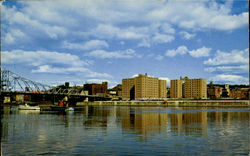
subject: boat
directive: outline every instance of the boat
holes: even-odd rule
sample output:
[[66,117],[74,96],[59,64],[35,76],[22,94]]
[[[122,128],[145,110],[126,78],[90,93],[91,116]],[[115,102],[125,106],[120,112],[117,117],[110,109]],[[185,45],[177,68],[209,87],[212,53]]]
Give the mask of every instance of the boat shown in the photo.
[[74,111],[74,108],[73,107],[59,106],[52,106],[51,109],[53,111]]
[[66,108],[66,111],[74,111],[74,108],[73,107],[70,107]]
[[40,110],[40,107],[38,106],[31,106],[27,104],[23,105],[19,105],[18,108],[20,110]]

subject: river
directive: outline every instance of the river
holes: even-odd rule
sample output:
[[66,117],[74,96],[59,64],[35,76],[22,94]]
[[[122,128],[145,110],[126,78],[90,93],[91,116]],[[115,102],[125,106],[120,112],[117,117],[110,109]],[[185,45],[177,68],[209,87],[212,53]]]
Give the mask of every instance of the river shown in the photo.
[[200,107],[140,107],[118,106],[85,106],[75,111],[63,112],[41,111],[30,111],[18,110],[14,108],[6,107],[1,111],[1,138],[2,154],[4,155],[248,155],[250,150],[250,112],[248,108],[222,108]]

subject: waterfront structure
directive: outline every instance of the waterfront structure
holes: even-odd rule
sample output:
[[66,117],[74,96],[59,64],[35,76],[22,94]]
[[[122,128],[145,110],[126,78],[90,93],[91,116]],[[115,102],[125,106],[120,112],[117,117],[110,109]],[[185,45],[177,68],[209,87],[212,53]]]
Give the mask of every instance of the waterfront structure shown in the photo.
[[185,77],[185,81],[184,88],[185,86],[184,93],[185,98],[191,98],[202,99],[206,99],[207,97],[207,83],[206,79],[190,79],[187,77]]
[[102,82],[102,84],[98,84],[94,83],[90,84],[84,84],[84,90],[89,92],[87,93],[90,95],[104,94],[107,94],[108,93],[107,90],[108,86],[108,82]]
[[170,83],[170,97],[173,98],[189,98],[202,99],[206,99],[207,97],[207,84],[206,79],[190,79],[187,77],[183,78],[185,79],[180,78],[180,80],[171,80]]
[[122,98],[125,99],[146,99],[151,98],[149,99],[156,98],[166,98],[167,95],[166,80],[158,80],[160,79],[153,77],[149,77],[146,73],[145,75],[141,74],[138,75],[138,76],[134,78],[130,78],[124,79],[122,81]]
[[182,85],[183,87],[183,80],[170,80],[170,97],[173,98],[182,98],[182,93],[183,95],[182,91],[183,89]]
[[230,93],[230,97],[229,95],[230,98],[241,99],[249,99],[249,95],[250,89],[248,88],[235,88],[231,90]]
[[167,86],[166,82],[167,84],[166,80],[159,80],[159,98],[166,98],[167,96],[167,88],[165,87]]
[[216,99],[221,98],[222,93],[222,89],[224,88],[217,86],[210,87],[210,85],[208,89],[207,87],[207,92],[208,98],[212,99]]

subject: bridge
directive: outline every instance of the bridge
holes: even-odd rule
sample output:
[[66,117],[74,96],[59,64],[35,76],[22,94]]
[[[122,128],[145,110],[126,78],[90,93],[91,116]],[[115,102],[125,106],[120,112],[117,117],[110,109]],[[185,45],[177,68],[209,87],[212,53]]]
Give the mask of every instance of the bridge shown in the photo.
[[16,101],[16,99],[12,97],[14,97],[19,95],[23,95],[26,97],[30,97],[28,101],[34,102],[45,101],[49,101],[53,103],[57,102],[62,99],[66,96],[68,96],[70,102],[74,104],[77,102],[86,100],[88,97],[88,100],[92,101],[101,100],[109,100],[109,98],[107,97],[95,95],[89,95],[84,92],[83,88],[72,87],[60,86],[53,87],[48,85],[33,81],[29,79],[23,77],[11,71],[7,70],[2,70],[1,72],[0,93],[0,98],[1,98],[3,102],[5,98],[8,97],[10,98],[10,101]]

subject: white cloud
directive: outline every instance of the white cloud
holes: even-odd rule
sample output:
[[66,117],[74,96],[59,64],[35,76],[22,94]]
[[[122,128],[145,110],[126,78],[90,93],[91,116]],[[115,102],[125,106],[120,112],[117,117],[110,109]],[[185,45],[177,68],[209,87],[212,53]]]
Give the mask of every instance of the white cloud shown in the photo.
[[230,52],[223,52],[219,50],[217,50],[217,51],[214,58],[210,58],[206,61],[204,61],[204,64],[207,65],[223,65],[240,64],[249,64],[249,50],[248,48],[244,50],[233,50]]
[[216,83],[222,83],[237,84],[247,84],[249,83],[249,79],[245,77],[237,75],[232,75],[220,74],[218,75],[217,75],[213,77],[209,78],[209,81],[212,81]]
[[171,27],[172,26],[168,23],[164,23],[161,25],[161,30],[162,28],[163,32],[171,34],[174,34],[175,33],[175,29]]
[[98,38],[109,38],[126,39],[141,39],[147,37],[144,33],[147,31],[144,27],[140,28],[141,27],[135,28],[137,27],[130,27],[121,29],[121,28],[108,24],[101,24],[96,27],[97,28],[92,29],[92,30],[89,34],[94,36]]
[[23,2],[23,4],[26,4],[25,12],[35,17],[48,22],[53,22],[53,18],[57,22],[64,22],[62,14],[66,16],[68,20],[71,19],[69,13],[68,15],[69,9],[67,8],[74,8],[72,15],[83,17],[87,17],[90,19],[101,22],[106,23],[120,24],[130,22],[146,22],[150,23],[155,22],[170,22],[176,24],[185,28],[209,28],[221,30],[230,30],[235,29],[248,24],[248,13],[246,12],[238,14],[233,14],[231,10],[231,5],[228,5],[228,3],[218,3],[214,1],[184,1],[180,2],[172,1],[148,1],[146,4],[143,0],[141,1],[139,0],[135,2],[131,1],[111,1],[105,2],[107,1],[85,0],[87,1],[74,0],[69,3],[66,1],[61,1],[59,6],[57,2],[46,2],[45,5],[39,5],[39,3],[33,3]]
[[167,77],[159,77],[160,80],[166,80],[167,82],[167,86],[170,87],[170,79]]
[[21,31],[18,29],[9,29],[9,30],[6,34],[4,38],[4,41],[3,42],[7,44],[14,44],[23,40],[26,40],[27,38],[25,34]]
[[[72,38],[79,43],[92,37],[106,39],[137,40],[139,47],[149,47],[153,43],[168,43],[174,40],[174,36],[170,36],[176,32],[175,27],[180,27],[197,31],[206,29],[227,30],[231,31],[248,25],[248,12],[243,12],[236,14],[231,11],[231,6],[226,3],[217,3],[213,1],[185,1],[181,2],[171,1],[157,1],[151,0],[146,3],[139,0],[135,2],[129,1],[104,1],[88,0],[84,1],[78,0],[74,0],[70,2],[64,1],[57,2],[53,1],[39,2],[25,1],[17,2],[18,9],[13,5],[2,5],[2,25],[3,31],[2,35],[4,45],[14,43],[17,48],[29,47],[29,45],[39,45],[41,49],[48,49],[49,46],[59,47],[67,38]],[[18,28],[28,39],[22,40],[22,44],[17,42],[17,37],[10,33],[10,29],[15,29]],[[76,43],[69,43],[65,42],[66,46],[73,48],[78,47],[84,48]],[[184,38],[191,39],[195,35],[183,31]]]
[[224,83],[243,84],[247,84],[249,79],[247,77],[243,77],[249,74],[249,50],[248,48],[244,50],[233,50],[230,52],[223,52],[219,50],[216,51],[214,58],[210,58],[206,61],[204,61],[204,64],[209,66],[204,69],[204,70],[208,72],[214,73],[220,75],[214,75],[216,76],[209,78],[213,81],[220,83]]
[[112,76],[106,73],[99,73],[95,72],[91,72],[84,77],[93,77],[91,78],[95,77],[96,79],[96,77],[109,78],[114,78]]
[[192,34],[185,31],[182,31],[178,33],[185,39],[188,40],[193,38],[197,35],[196,34]]
[[84,50],[89,50],[96,49],[105,48],[109,47],[108,43],[104,41],[100,40],[92,40],[88,41],[84,43],[70,43],[66,41],[63,42],[63,47],[69,49]]
[[212,48],[208,48],[204,46],[203,47],[198,49],[189,51],[189,54],[193,57],[197,57],[195,58],[201,57],[205,57],[209,56],[211,49]]
[[216,72],[231,73],[248,73],[249,71],[249,65],[240,65],[238,66],[224,66],[208,67],[204,69],[204,70],[208,72]]
[[14,42],[15,40],[13,36],[9,33],[7,33],[4,39],[4,43],[9,44],[15,43]]
[[138,45],[138,47],[150,47],[151,45],[150,46],[150,41],[147,39],[142,39],[142,40]]
[[166,56],[173,57],[179,54],[179,55],[183,55],[187,53],[188,51],[187,47],[185,46],[179,46],[177,49],[167,50],[165,54]]
[[153,42],[158,43],[167,43],[173,41],[175,39],[174,36],[170,35],[166,35],[157,33],[158,34],[155,34],[153,38],[152,37]]
[[149,19],[153,18],[154,20],[161,21],[165,20],[175,24],[182,28],[199,30],[206,29],[227,30],[231,30],[236,29],[248,25],[248,12],[243,12],[240,14],[232,14],[230,5],[217,3],[214,1],[184,1],[180,2],[172,1],[168,1],[166,2],[162,2],[162,6],[151,10],[145,15]]
[[56,74],[60,73],[64,74],[79,72],[87,72],[88,70],[87,68],[81,67],[69,67],[65,68],[61,67],[53,67],[50,65],[41,65],[43,66],[38,66],[38,69],[34,69],[33,68],[32,73],[54,73],[54,74],[58,73]]
[[110,81],[106,79],[89,79],[88,78],[87,83],[99,83],[106,82],[110,83]]
[[81,60],[78,56],[70,54],[71,53],[48,52],[50,51],[28,51],[18,50],[14,50],[12,51],[3,51],[2,54],[2,63],[5,64],[25,64],[34,66],[38,66],[52,64],[57,64],[75,66],[85,66],[89,64]]
[[128,49],[124,51],[115,51],[111,52],[103,50],[97,50],[93,51],[86,55],[98,58],[106,59],[107,58],[127,58],[140,57],[140,56],[136,54],[136,52],[132,49]]

